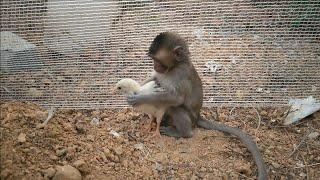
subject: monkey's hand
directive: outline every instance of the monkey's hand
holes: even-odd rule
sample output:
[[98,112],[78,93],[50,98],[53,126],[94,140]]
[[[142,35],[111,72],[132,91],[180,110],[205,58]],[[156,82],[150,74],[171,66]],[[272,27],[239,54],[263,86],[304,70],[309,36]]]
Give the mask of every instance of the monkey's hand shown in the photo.
[[133,95],[129,95],[127,96],[127,100],[128,104],[133,106],[143,104],[148,104],[163,103],[168,105],[169,106],[178,106],[182,104],[183,104],[184,98],[183,96],[179,96],[176,92],[169,92],[164,89],[165,88],[159,87],[156,85],[148,92],[138,92],[137,94]]
[[132,106],[140,105],[141,104],[146,103],[146,98],[147,100],[150,95],[149,94],[137,93],[135,94],[131,94],[127,96],[127,103]]
[[137,104],[138,100],[137,102],[138,96],[137,94],[131,94],[127,96],[127,103],[132,106],[138,105]]

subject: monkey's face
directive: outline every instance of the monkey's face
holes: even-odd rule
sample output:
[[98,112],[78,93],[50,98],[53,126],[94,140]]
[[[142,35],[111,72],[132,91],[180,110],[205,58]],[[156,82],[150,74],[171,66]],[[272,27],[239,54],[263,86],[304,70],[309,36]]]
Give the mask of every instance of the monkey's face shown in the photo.
[[173,55],[170,51],[163,48],[161,49],[159,49],[154,55],[150,55],[154,62],[154,70],[159,73],[164,73],[171,69],[175,64],[175,59]]

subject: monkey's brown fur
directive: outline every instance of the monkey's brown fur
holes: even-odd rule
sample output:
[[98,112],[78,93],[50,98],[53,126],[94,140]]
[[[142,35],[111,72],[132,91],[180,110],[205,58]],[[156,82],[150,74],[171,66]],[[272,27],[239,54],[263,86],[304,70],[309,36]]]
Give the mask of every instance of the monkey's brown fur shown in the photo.
[[128,104],[153,103],[163,103],[171,106],[166,110],[166,115],[172,119],[174,127],[161,127],[160,130],[162,134],[175,137],[192,137],[192,124],[194,124],[205,129],[218,130],[237,136],[247,147],[252,154],[255,161],[258,167],[259,175],[258,179],[263,180],[268,179],[265,163],[256,144],[251,137],[239,129],[227,126],[214,121],[210,121],[203,119],[200,115],[200,109],[202,108],[203,100],[202,82],[189,57],[189,51],[188,46],[184,39],[175,33],[167,32],[163,32],[156,36],[151,45],[148,53],[154,62],[154,75],[144,82],[155,80],[160,84],[160,88],[149,94],[140,93],[127,98]]

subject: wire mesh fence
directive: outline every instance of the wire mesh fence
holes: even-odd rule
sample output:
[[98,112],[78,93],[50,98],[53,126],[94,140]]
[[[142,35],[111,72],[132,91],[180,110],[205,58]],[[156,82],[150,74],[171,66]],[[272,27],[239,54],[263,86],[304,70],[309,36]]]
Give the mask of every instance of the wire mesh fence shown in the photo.
[[316,0],[273,1],[243,0],[200,1],[194,0],[183,1],[179,0],[142,0],[138,1],[124,0],[117,1],[105,0],[1,0],[1,100],[10,100],[14,99],[32,101],[42,105],[69,108],[91,108],[122,107],[127,105],[122,96],[111,94],[111,89],[120,78],[129,77],[142,82],[152,71],[152,61],[145,55],[151,40],[159,33],[165,31],[176,31],[188,41],[193,61],[203,81],[205,106],[246,106],[250,104],[265,106],[287,105],[289,98],[303,98],[310,95],[319,100],[320,72],[320,2]]

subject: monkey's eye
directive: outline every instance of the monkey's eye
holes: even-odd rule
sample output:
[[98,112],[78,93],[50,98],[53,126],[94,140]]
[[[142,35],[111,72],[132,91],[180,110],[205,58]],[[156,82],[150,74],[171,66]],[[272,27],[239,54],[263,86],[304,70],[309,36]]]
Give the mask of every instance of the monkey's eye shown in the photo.
[[119,87],[116,89],[121,90],[121,87]]

